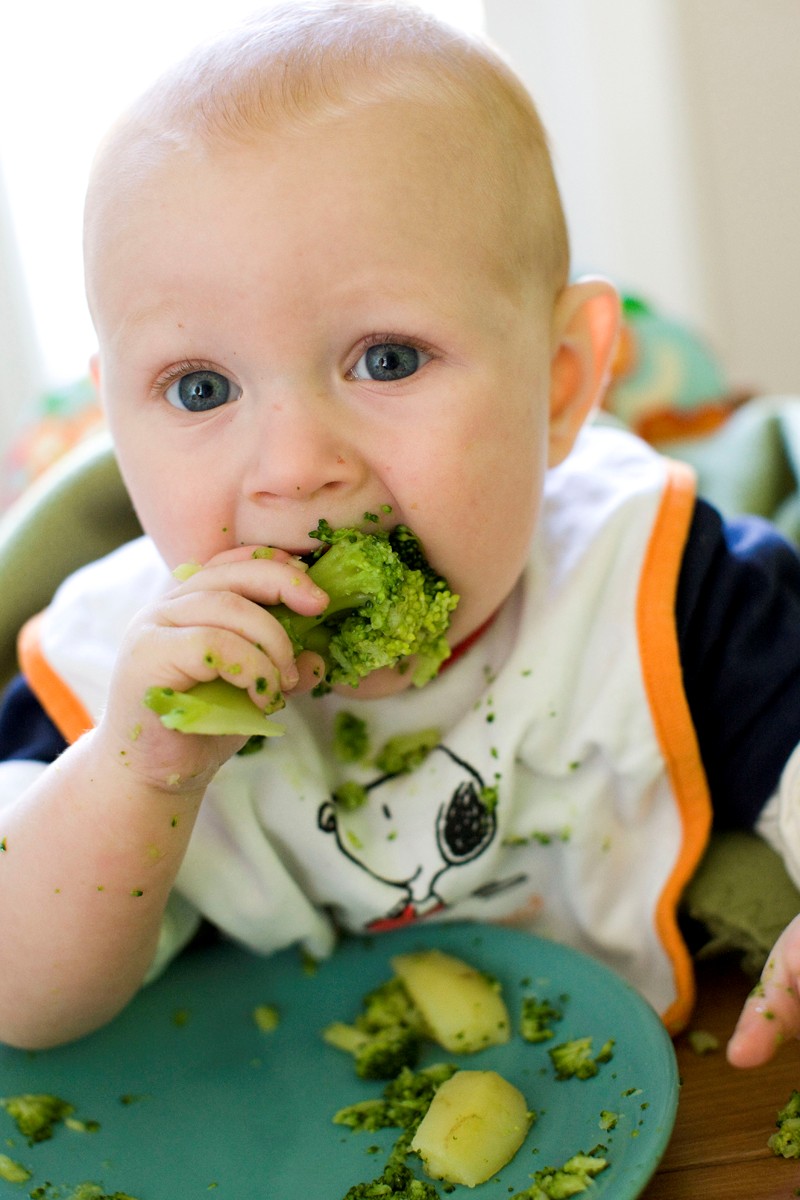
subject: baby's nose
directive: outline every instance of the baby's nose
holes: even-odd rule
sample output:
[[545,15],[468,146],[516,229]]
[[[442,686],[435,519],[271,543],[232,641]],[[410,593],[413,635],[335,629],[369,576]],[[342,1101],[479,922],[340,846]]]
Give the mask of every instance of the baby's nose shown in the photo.
[[259,426],[250,451],[250,467],[246,483],[248,492],[261,498],[308,499],[323,491],[327,493],[356,484],[364,473],[364,467],[356,447],[347,431],[347,422],[324,404],[307,405],[301,402],[276,400],[271,402]]

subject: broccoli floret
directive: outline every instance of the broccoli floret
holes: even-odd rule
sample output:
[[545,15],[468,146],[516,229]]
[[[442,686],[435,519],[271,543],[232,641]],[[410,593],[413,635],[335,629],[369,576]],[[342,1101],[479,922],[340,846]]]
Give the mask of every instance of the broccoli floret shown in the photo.
[[527,996],[523,998],[520,1025],[520,1033],[525,1042],[536,1043],[551,1039],[554,1035],[554,1031],[550,1023],[560,1021],[563,1015],[562,1011],[553,1006],[548,999],[539,1000],[536,996]]
[[534,1181],[531,1187],[513,1195],[509,1200],[563,1200],[586,1192],[595,1177],[610,1166],[603,1154],[605,1147],[597,1147],[589,1153],[580,1153],[573,1156],[558,1168],[548,1167],[536,1172],[533,1177]]
[[454,1074],[457,1068],[452,1064],[438,1063],[416,1072],[407,1067],[402,1068],[396,1077],[386,1084],[381,1098],[362,1101],[339,1110],[333,1117],[334,1123],[348,1126],[355,1131],[366,1131],[373,1132],[383,1128],[396,1127],[411,1132],[408,1142],[425,1115],[436,1091],[443,1082]]
[[363,1079],[391,1079],[405,1066],[414,1066],[418,1060],[420,1048],[420,1038],[416,1032],[402,1025],[387,1026],[370,1032],[341,1022],[334,1022],[325,1029],[323,1036],[326,1042],[351,1054],[354,1058],[356,1074]]
[[433,1185],[416,1179],[406,1165],[388,1166],[381,1176],[370,1182],[358,1184],[348,1190],[343,1200],[439,1200],[439,1193]]
[[598,1072],[599,1064],[609,1061],[613,1055],[613,1039],[606,1041],[597,1054],[593,1054],[591,1036],[571,1040],[552,1048],[548,1052],[556,1072],[557,1079],[562,1080],[575,1077],[584,1080],[595,1076]]
[[778,1112],[776,1120],[777,1132],[772,1134],[768,1140],[768,1146],[776,1156],[792,1159],[800,1158],[800,1091],[794,1090],[787,1104]]
[[334,1123],[348,1126],[354,1131],[374,1131],[394,1126],[402,1131],[393,1146],[382,1175],[371,1182],[359,1184],[349,1190],[343,1200],[371,1200],[375,1198],[394,1197],[398,1200],[438,1200],[438,1193],[432,1185],[415,1179],[406,1162],[415,1132],[426,1114],[437,1088],[458,1070],[453,1064],[438,1063],[416,1072],[405,1066],[384,1088],[382,1098],[362,1101],[341,1110],[333,1116]]
[[422,1034],[425,1028],[424,1017],[412,1000],[400,977],[392,977],[365,995],[363,999],[364,1012],[356,1019],[359,1027],[376,1029],[391,1025],[402,1024]]
[[52,1094],[21,1094],[15,1096],[0,1098],[0,1105],[5,1109],[15,1122],[19,1131],[31,1144],[52,1138],[54,1125],[63,1121],[74,1112],[73,1106],[66,1101]]
[[338,683],[357,685],[360,679],[381,667],[392,666],[410,655],[419,656],[412,679],[419,686],[434,676],[450,651],[444,636],[457,601],[446,582],[427,565],[418,538],[404,526],[390,534],[380,530],[366,533],[354,528],[334,529],[322,519],[312,535],[329,547],[309,568],[309,576],[328,593],[331,602],[319,616],[302,616],[280,605],[270,609],[288,632],[296,649],[315,649],[326,661],[326,685]]
[[[356,528],[333,529],[323,518],[311,535],[326,546],[309,568],[309,575],[331,598],[323,613],[309,617],[294,612],[284,605],[270,606],[269,611],[286,629],[296,652],[309,648],[322,656],[327,671],[319,692],[335,684],[357,685],[361,679],[381,667],[393,667],[414,656],[412,682],[419,687],[433,678],[450,652],[445,635],[459,598],[426,562],[419,541],[407,527],[400,526],[390,533],[377,529],[367,534]],[[265,735],[283,733],[283,727],[267,719],[242,690],[221,679],[190,687],[186,693],[155,687],[148,689],[143,700],[169,728],[192,733]],[[276,712],[284,703],[282,695],[273,696],[265,711]],[[238,711],[228,711],[227,693]]]
[[424,1031],[424,1019],[399,978],[392,978],[364,996],[362,1010],[351,1024],[333,1022],[322,1033],[328,1043],[353,1055],[357,1074],[362,1078],[377,1079],[392,1079],[404,1067],[414,1067],[418,1060]]

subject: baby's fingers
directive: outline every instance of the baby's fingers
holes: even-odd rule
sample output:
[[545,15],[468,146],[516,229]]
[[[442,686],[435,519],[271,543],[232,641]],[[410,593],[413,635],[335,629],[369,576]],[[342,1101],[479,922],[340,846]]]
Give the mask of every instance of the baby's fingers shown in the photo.
[[308,576],[305,564],[283,551],[251,547],[243,547],[219,555],[204,566],[189,573],[176,592],[185,594],[194,591],[233,591],[265,607],[283,604],[303,615],[316,615],[324,609],[328,602],[327,594]]
[[728,1061],[735,1067],[748,1068],[762,1065],[771,1059],[782,1042],[788,1039],[800,1037],[800,980],[790,972],[787,964],[780,958],[773,957],[765,968],[762,977],[745,1003],[735,1030],[728,1044],[727,1051]]
[[298,683],[298,672],[290,639],[281,626],[258,605],[234,592],[219,591],[199,592],[174,595],[162,604],[159,614],[159,623],[164,631],[162,639],[171,631],[182,635],[170,638],[172,653],[164,656],[165,664],[173,657],[180,639],[182,665],[193,680],[205,681],[218,675],[242,686],[236,676],[267,677],[270,691],[293,688]]

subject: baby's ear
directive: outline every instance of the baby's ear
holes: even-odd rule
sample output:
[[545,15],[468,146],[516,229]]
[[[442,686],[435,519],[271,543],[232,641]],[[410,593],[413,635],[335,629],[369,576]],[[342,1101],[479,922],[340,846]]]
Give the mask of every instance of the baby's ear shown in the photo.
[[618,336],[620,317],[620,300],[613,286],[604,280],[592,278],[579,281],[566,287],[557,300],[554,315],[550,399],[550,421],[548,467],[557,466],[569,453],[581,427],[593,408],[599,403],[608,380],[609,371]]

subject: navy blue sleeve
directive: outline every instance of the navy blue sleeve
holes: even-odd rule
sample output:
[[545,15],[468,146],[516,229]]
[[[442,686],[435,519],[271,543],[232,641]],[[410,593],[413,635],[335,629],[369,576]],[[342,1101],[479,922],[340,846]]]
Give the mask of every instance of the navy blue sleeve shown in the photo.
[[676,618],[685,690],[697,734],[718,828],[751,828],[777,786],[784,765],[800,740],[800,555],[768,522],[752,516],[725,521],[709,504],[697,502],[678,585]]
[[0,704],[0,761],[19,759],[48,763],[54,761],[66,747],[67,743],[41,707],[22,676],[17,676],[7,688]]

